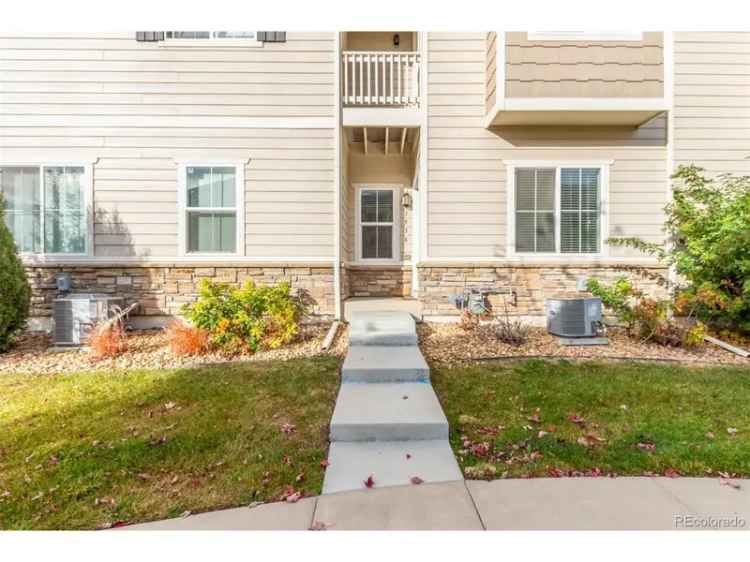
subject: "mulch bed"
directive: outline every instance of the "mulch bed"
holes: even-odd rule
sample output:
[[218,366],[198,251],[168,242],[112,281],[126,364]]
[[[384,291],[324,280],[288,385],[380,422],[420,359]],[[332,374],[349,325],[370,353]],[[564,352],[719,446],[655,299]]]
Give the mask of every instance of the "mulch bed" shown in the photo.
[[232,361],[263,361],[305,358],[322,355],[343,356],[347,346],[347,337],[345,328],[340,328],[335,341],[329,350],[321,352],[321,346],[330,326],[326,324],[302,326],[298,340],[294,343],[280,349],[263,351],[257,353],[228,356],[216,353],[211,353],[197,357],[184,357],[176,355],[169,349],[165,331],[161,329],[135,331],[129,332],[127,340],[128,350],[118,357],[111,359],[96,359],[83,348],[73,348],[61,351],[55,348],[49,335],[41,333],[25,334],[11,351],[0,355],[0,373],[38,373],[51,374],[90,370],[163,369],[185,368]]
[[742,357],[710,344],[691,349],[668,347],[653,343],[643,342],[629,338],[623,329],[608,330],[609,345],[599,346],[564,346],[559,344],[557,338],[549,334],[542,328],[531,328],[527,343],[519,346],[513,346],[498,340],[491,325],[482,325],[472,330],[466,330],[456,324],[423,323],[418,325],[418,331],[420,346],[428,361],[446,364],[459,364],[481,359],[540,357],[548,358],[626,360],[677,361],[695,365],[706,364],[746,365],[750,368],[750,359]]

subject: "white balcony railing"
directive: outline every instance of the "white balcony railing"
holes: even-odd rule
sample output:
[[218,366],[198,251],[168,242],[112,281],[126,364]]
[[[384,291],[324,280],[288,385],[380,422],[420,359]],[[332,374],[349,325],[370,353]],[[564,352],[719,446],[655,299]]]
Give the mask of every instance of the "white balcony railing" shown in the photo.
[[347,51],[342,53],[343,104],[351,106],[401,106],[418,105],[420,101],[420,54],[416,52],[379,52]]

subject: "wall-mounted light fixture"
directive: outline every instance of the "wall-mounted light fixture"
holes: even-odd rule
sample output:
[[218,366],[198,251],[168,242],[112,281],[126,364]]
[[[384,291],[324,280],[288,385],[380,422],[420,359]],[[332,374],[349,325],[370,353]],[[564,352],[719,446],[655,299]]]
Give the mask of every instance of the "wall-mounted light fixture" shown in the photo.
[[411,194],[407,191],[404,191],[401,198],[401,203],[404,208],[410,208],[412,205],[412,198]]
[[394,34],[393,37],[393,43],[394,47],[399,47],[400,42],[400,38],[399,34]]

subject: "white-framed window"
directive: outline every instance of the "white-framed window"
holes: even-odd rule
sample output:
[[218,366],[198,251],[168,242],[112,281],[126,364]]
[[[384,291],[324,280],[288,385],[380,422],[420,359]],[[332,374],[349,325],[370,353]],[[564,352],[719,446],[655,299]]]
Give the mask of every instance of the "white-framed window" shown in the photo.
[[24,255],[61,256],[89,256],[92,251],[93,225],[91,209],[93,183],[91,164],[65,162],[44,164],[0,164],[0,188],[5,206],[5,220],[15,240],[19,253]]
[[527,32],[527,39],[533,41],[632,41],[643,41],[643,31],[570,31],[531,31]]
[[193,46],[236,46],[253,47],[262,46],[262,42],[258,40],[258,36],[256,31],[166,31],[164,34],[164,45]]
[[600,256],[606,254],[607,212],[607,200],[609,176],[609,162],[518,162],[506,162],[508,206],[507,255],[512,256]]
[[398,261],[400,257],[399,233],[400,217],[399,209],[400,205],[399,193],[401,189],[397,186],[363,185],[357,187],[357,203],[356,207],[357,219],[357,258],[361,261],[371,263],[381,262],[385,263]]
[[178,164],[179,176],[179,199],[180,208],[179,233],[180,247],[182,255],[205,256],[236,256],[244,254],[244,163],[234,162],[187,162]]

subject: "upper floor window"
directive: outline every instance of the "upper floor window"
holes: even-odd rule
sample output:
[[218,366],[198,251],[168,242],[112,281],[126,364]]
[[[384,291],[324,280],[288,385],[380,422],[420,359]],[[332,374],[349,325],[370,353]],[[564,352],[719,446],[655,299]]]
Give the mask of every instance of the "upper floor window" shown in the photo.
[[253,31],[165,31],[164,36],[166,43],[195,44],[204,44],[211,42],[218,45],[235,44],[240,44],[252,46],[261,44],[258,39],[257,32]]
[[20,253],[82,255],[87,254],[87,225],[86,166],[48,166],[0,166],[0,188],[5,204],[6,221]]
[[633,31],[529,31],[527,34],[528,40],[551,41],[643,41],[643,32]]
[[599,254],[602,248],[603,216],[606,167],[580,166],[540,166],[536,167],[512,167],[512,216],[510,220],[512,227],[512,242],[510,253],[523,254]]

